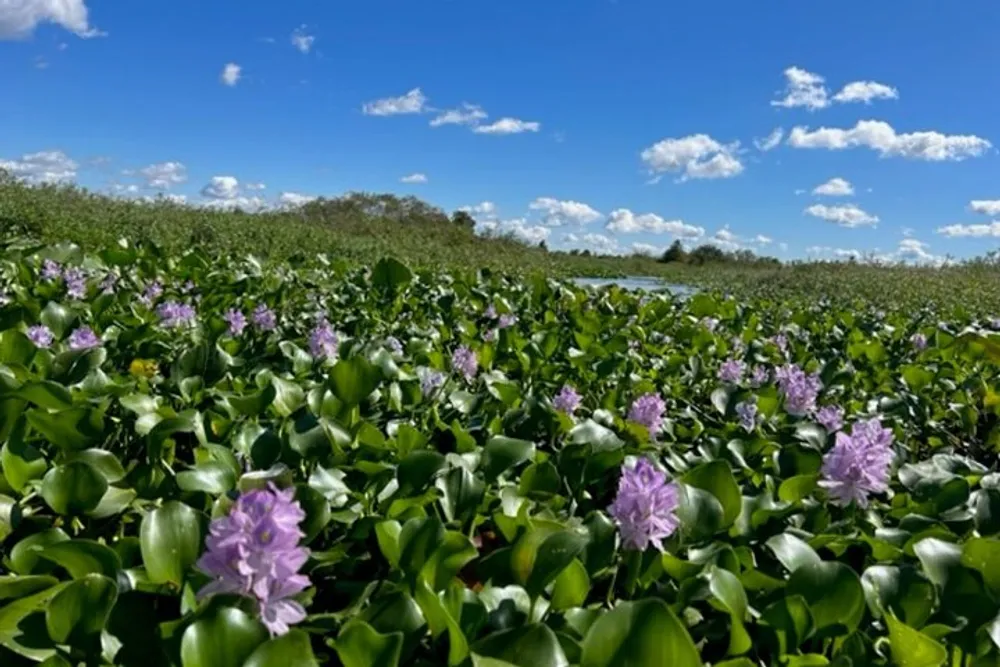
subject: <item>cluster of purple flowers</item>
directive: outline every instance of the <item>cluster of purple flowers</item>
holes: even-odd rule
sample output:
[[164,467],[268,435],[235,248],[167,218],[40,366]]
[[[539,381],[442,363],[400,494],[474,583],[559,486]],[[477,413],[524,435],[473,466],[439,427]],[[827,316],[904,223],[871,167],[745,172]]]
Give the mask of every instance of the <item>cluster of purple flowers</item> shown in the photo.
[[54,336],[50,329],[44,325],[31,326],[27,331],[27,337],[37,348],[50,348],[54,341]]
[[484,316],[489,319],[496,319],[498,315],[497,316],[497,311],[494,305],[490,304],[484,313]]
[[174,301],[166,301],[158,306],[156,310],[157,314],[160,318],[161,324],[164,328],[177,328],[193,324],[196,316],[196,311],[191,305]]
[[393,336],[388,336],[385,340],[385,344],[388,349],[394,354],[398,355],[402,354],[404,350],[401,341],[397,338]]
[[742,379],[746,369],[746,364],[744,361],[730,358],[726,360],[721,366],[718,372],[718,378],[723,382],[733,384],[738,384]]
[[556,410],[564,413],[568,415],[572,415],[580,405],[582,398],[571,385],[564,385],[559,392],[553,399],[553,406]]
[[68,343],[71,350],[81,350],[95,348],[101,345],[100,339],[90,327],[86,326],[82,326],[74,330],[71,334]]
[[86,274],[82,269],[74,267],[65,269],[63,276],[67,289],[67,293],[71,298],[78,299],[83,299],[86,295],[87,288],[86,281]]
[[514,315],[509,313],[505,313],[499,317],[497,325],[499,329],[503,329],[508,328],[514,325],[517,321],[517,317]]
[[102,280],[99,287],[100,287],[102,294],[110,295],[114,293],[115,291],[118,280],[118,276],[112,272],[108,272]]
[[666,407],[665,402],[658,394],[648,393],[636,398],[629,409],[628,420],[637,423],[646,427],[652,437],[658,434],[662,426],[662,419]]
[[608,511],[618,526],[624,547],[628,549],[643,551],[650,545],[663,552],[662,541],[674,533],[680,524],[675,514],[679,501],[677,484],[667,482],[665,473],[659,470],[646,458],[640,458],[632,468],[623,466],[617,494]]
[[878,418],[854,423],[850,436],[842,431],[837,433],[835,445],[824,457],[820,485],[828,490],[834,502],[841,505],[849,505],[852,501],[863,507],[867,506],[869,495],[885,492],[888,488],[890,466],[893,456],[892,446],[894,438],[891,430],[883,427]]
[[276,315],[274,311],[270,309],[264,304],[260,304],[254,310],[252,314],[252,320],[256,329],[263,332],[270,332],[275,330],[277,325]]
[[338,353],[339,340],[334,330],[327,320],[321,319],[310,334],[310,349],[312,356],[318,359],[323,358],[331,359],[336,357]]
[[163,293],[163,289],[162,284],[158,281],[154,281],[147,286],[138,300],[147,307],[151,306]]
[[748,433],[753,431],[756,426],[758,418],[758,407],[754,396],[752,399],[740,402],[736,405],[735,410],[740,420],[741,427]]
[[843,407],[828,405],[820,408],[815,415],[816,421],[830,433],[840,430],[843,426],[844,412]]
[[778,348],[782,353],[787,353],[788,341],[788,337],[783,333],[777,333],[772,339],[772,341]]
[[243,312],[237,309],[230,309],[224,314],[223,319],[227,322],[230,335],[234,336],[240,336],[247,325],[247,320]]
[[294,489],[280,490],[272,483],[266,488],[243,493],[228,514],[212,521],[206,541],[206,550],[197,563],[199,569],[215,579],[198,592],[199,600],[214,594],[238,594],[254,599],[258,605],[261,620],[273,637],[287,633],[291,625],[301,622],[306,616],[304,607],[292,597],[311,586],[310,579],[298,572],[308,559],[308,550],[298,545],[304,534],[298,525],[305,519],[305,513],[294,497]]
[[468,381],[472,381],[476,376],[478,369],[478,360],[474,351],[466,346],[461,346],[452,353],[452,368],[458,372]]
[[421,367],[417,372],[422,393],[425,398],[429,397],[433,394],[444,384],[446,377],[444,373],[431,368]]
[[483,334],[483,338],[484,342],[494,342],[497,337],[497,329],[491,328],[486,330]]
[[788,364],[776,369],[775,376],[780,389],[784,397],[785,410],[790,414],[798,416],[803,416],[811,413],[815,410],[817,397],[822,386],[818,374],[808,374],[795,364]]
[[928,340],[926,336],[922,333],[918,332],[911,336],[910,341],[916,351],[924,351],[928,346]]
[[43,261],[43,266],[41,270],[41,276],[44,280],[51,281],[56,280],[62,276],[62,268],[58,263],[51,259],[47,259]]
[[760,387],[767,383],[770,379],[770,372],[765,366],[756,366],[753,370],[750,379],[750,383],[751,387],[756,388]]

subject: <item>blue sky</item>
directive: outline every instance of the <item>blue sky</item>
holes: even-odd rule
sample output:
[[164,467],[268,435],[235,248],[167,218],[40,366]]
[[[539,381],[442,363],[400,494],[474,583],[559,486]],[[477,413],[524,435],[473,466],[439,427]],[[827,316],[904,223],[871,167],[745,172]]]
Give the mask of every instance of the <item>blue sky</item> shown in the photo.
[[417,195],[448,210],[471,206],[483,229],[507,230],[558,248],[661,249],[678,237],[690,244],[712,241],[728,249],[745,247],[786,258],[874,252],[886,258],[930,262],[996,249],[1000,232],[1000,77],[998,73],[1000,4],[984,0],[948,4],[935,0],[840,2],[835,6],[797,1],[668,3],[657,0],[421,0],[249,3],[178,0],[165,5],[104,0],[0,0],[0,63],[5,101],[0,107],[0,164],[30,180],[73,180],[88,187],[140,198],[161,192],[212,206],[269,205],[359,189]]

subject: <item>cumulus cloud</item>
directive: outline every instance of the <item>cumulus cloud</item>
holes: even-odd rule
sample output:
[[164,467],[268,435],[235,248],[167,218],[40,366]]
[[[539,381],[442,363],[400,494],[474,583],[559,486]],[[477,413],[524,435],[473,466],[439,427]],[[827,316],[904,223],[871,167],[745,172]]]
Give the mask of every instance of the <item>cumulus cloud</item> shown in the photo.
[[[179,162],[171,161],[166,162],[151,164],[139,170],[137,175],[141,177],[146,183],[147,187],[155,189],[168,189],[173,186],[181,184],[187,181],[187,171],[185,165]],[[132,175],[131,171],[125,173]]]
[[705,230],[701,227],[689,224],[679,220],[666,220],[654,213],[635,214],[629,209],[620,208],[612,211],[608,218],[605,228],[610,231],[624,233],[631,233],[646,232],[656,234],[667,234],[675,238],[696,239],[704,236]]
[[405,184],[420,184],[427,183],[428,179],[426,175],[422,173],[412,173],[401,178],[400,181]]
[[874,99],[898,99],[899,95],[898,90],[893,87],[873,81],[857,81],[846,84],[832,99],[836,102],[845,103],[861,102],[869,105]]
[[822,109],[829,106],[828,92],[824,84],[825,80],[822,76],[797,67],[793,66],[785,70],[786,85],[783,91],[784,95],[781,99],[771,101],[772,106],[788,108],[802,107],[812,110]]
[[304,23],[292,33],[290,40],[293,46],[302,53],[306,54],[310,52],[315,41],[316,37],[307,33],[307,27]]
[[773,243],[773,238],[760,234],[759,234],[754,237],[753,241],[757,244],[763,246]]
[[490,220],[495,218],[497,213],[497,207],[495,203],[490,201],[483,201],[478,204],[469,206],[461,206],[458,210],[468,213],[478,220]]
[[241,66],[235,63],[227,63],[224,67],[220,75],[220,80],[224,85],[232,87],[236,85],[240,79],[242,70]]
[[543,223],[549,226],[559,226],[565,224],[571,224],[584,225],[599,220],[603,215],[585,203],[569,200],[559,200],[548,197],[540,197],[529,204],[529,209],[543,212]]
[[651,244],[636,242],[631,244],[632,251],[638,254],[650,256],[657,256],[663,254],[663,249]]
[[214,176],[201,190],[201,194],[206,200],[203,205],[211,208],[238,209],[250,211],[258,211],[267,207],[267,201],[260,196],[246,196],[237,179],[231,176]]
[[509,220],[501,221],[490,219],[478,222],[477,227],[480,232],[488,235],[505,236],[511,236],[527,244],[536,245],[548,239],[551,233],[551,228],[540,225],[530,225],[523,217]]
[[481,121],[487,118],[488,115],[480,106],[467,103],[464,103],[461,108],[446,110],[442,112],[430,121],[430,126],[435,127],[439,127],[445,125],[464,125],[475,126]]
[[880,219],[876,216],[868,213],[853,204],[848,204],[829,206],[821,204],[817,204],[807,207],[804,212],[809,215],[846,227],[853,228],[863,226],[876,225]]
[[538,132],[542,126],[539,122],[527,121],[510,117],[505,117],[487,125],[477,125],[473,127],[473,132],[481,134],[502,135],[515,134],[527,132]]
[[780,144],[784,134],[783,128],[779,127],[773,130],[770,134],[763,138],[755,138],[753,142],[756,148],[763,152],[769,151],[776,147]]
[[294,192],[282,192],[278,198],[279,205],[294,208],[314,201],[317,197]]
[[54,150],[25,154],[14,160],[0,160],[0,169],[9,173],[15,177],[31,183],[62,183],[74,180],[77,174],[78,164],[61,151]]
[[246,190],[253,191],[262,191],[266,189],[266,184],[259,182],[254,183],[247,183],[243,186]]
[[854,187],[846,180],[839,177],[834,177],[826,182],[815,187],[811,192],[816,195],[835,196],[848,196],[854,194]]
[[973,212],[993,216],[1000,215],[1000,200],[974,200],[970,202],[969,208]]
[[384,116],[421,113],[425,111],[427,99],[419,87],[413,89],[401,96],[383,98],[363,104],[362,110],[365,115]]
[[608,236],[597,233],[587,233],[582,238],[582,242],[594,250],[602,254],[619,254],[621,250],[616,240]]
[[203,196],[215,199],[230,199],[236,197],[239,193],[239,184],[237,178],[230,176],[215,176],[200,190]]
[[840,150],[857,147],[865,147],[876,151],[883,157],[899,157],[929,161],[960,160],[981,155],[992,146],[988,140],[974,135],[947,135],[934,131],[922,131],[899,134],[888,123],[881,121],[865,120],[848,129],[821,127],[812,131],[802,125],[793,128],[786,142],[794,148]]
[[84,0],[0,0],[0,39],[22,39],[30,36],[39,24],[46,23],[55,24],[83,38],[99,37],[106,34],[89,25],[88,10]]
[[937,233],[950,237],[963,237],[980,238],[987,237],[1000,238],[1000,221],[994,221],[989,223],[971,224],[953,224],[937,228]]
[[738,142],[725,146],[704,133],[685,137],[664,139],[641,152],[641,159],[654,177],[669,172],[680,174],[679,181],[691,179],[727,178],[735,176],[742,172],[744,168],[737,156]]

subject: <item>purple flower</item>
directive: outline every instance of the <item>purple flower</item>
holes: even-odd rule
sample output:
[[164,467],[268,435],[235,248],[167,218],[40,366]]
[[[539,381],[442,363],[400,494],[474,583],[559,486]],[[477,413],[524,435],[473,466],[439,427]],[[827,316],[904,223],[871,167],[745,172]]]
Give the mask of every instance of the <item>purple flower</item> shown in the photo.
[[756,366],[753,371],[750,380],[751,387],[757,388],[767,383],[770,379],[770,374],[767,368],[763,366]]
[[229,329],[229,333],[233,336],[240,336],[247,325],[247,320],[243,312],[237,309],[229,309],[222,318],[227,322]]
[[486,330],[483,334],[483,338],[484,342],[494,342],[497,337],[497,329],[490,328]]
[[747,400],[737,404],[735,410],[740,420],[740,424],[745,431],[749,433],[755,428],[757,422],[758,408],[754,400]]
[[452,357],[452,368],[457,371],[468,381],[472,381],[475,377],[478,370],[478,361],[475,352],[466,346],[461,346],[454,351]]
[[632,404],[628,414],[628,420],[645,426],[649,432],[651,436],[655,436],[660,430],[662,426],[662,419],[665,408],[665,402],[658,394],[648,393],[636,399]]
[[193,324],[196,316],[195,310],[192,306],[174,301],[167,301],[159,305],[156,311],[161,320],[161,325],[165,328],[178,328],[187,325]]
[[772,342],[777,346],[782,353],[786,353],[787,351],[788,341],[787,336],[783,333],[779,333],[772,338]]
[[266,488],[243,493],[227,515],[212,521],[206,541],[206,550],[197,563],[198,568],[214,579],[197,593],[198,600],[218,593],[242,595],[257,601],[262,622],[273,636],[285,634],[291,625],[305,619],[305,609],[292,598],[310,586],[309,578],[298,573],[308,558],[308,550],[298,545],[304,534],[298,525],[305,519],[305,513],[294,497],[295,489],[279,490],[272,482]]
[[579,406],[581,402],[581,396],[576,392],[574,388],[569,385],[564,385],[559,392],[553,399],[553,406],[556,410],[564,413],[571,416]]
[[73,331],[70,336],[68,341],[70,349],[75,350],[80,350],[100,347],[101,341],[90,327],[84,326]]
[[403,346],[399,339],[393,336],[388,336],[385,340],[386,347],[394,354],[398,355],[403,353]]
[[641,457],[632,468],[623,466],[616,498],[608,510],[615,521],[621,534],[624,548],[643,551],[651,544],[658,550],[663,551],[662,540],[669,537],[680,525],[675,513],[678,503],[678,490],[675,484],[667,482],[665,473],[659,470],[647,459]]
[[54,341],[54,337],[50,329],[44,325],[31,326],[27,331],[27,336],[34,345],[39,348],[49,348]]
[[926,336],[922,333],[914,333],[910,340],[910,341],[913,346],[918,352],[926,349],[928,345],[928,340]]
[[816,421],[821,425],[830,433],[837,431],[843,427],[844,411],[842,407],[829,405],[819,409],[816,414]]
[[312,356],[318,359],[323,358],[334,358],[338,355],[339,341],[336,333],[327,321],[324,319],[319,321],[313,330],[310,335],[310,349]]
[[42,278],[48,281],[52,281],[61,277],[62,273],[61,266],[55,261],[47,258],[43,263],[41,274]]
[[742,379],[747,365],[742,360],[728,359],[721,366],[718,372],[718,378],[724,382],[734,384],[739,383]]
[[139,297],[139,301],[148,307],[152,305],[163,293],[163,287],[159,281],[154,281],[145,288],[143,294]]
[[423,396],[426,398],[433,394],[444,384],[446,377],[444,373],[430,368],[422,367],[417,370]]
[[885,492],[888,488],[889,469],[893,456],[892,445],[894,437],[891,430],[883,427],[877,418],[853,424],[851,436],[841,431],[837,433],[835,446],[825,455],[821,471],[823,479],[818,483],[828,490],[835,504],[848,505],[853,501],[862,507],[867,507],[869,494]]
[[508,328],[514,325],[517,321],[517,317],[512,314],[507,313],[500,316],[498,322],[498,328],[503,329]]
[[789,364],[775,370],[775,374],[779,388],[784,396],[785,410],[790,414],[797,416],[807,415],[815,409],[815,405],[821,386],[820,380],[817,374],[807,374],[795,364]]
[[115,291],[118,279],[117,275],[109,271],[102,280],[99,286],[103,294],[113,294]]
[[497,312],[495,306],[491,303],[486,310],[484,316],[489,319],[497,319]]
[[83,299],[86,295],[86,275],[80,268],[68,268],[64,271],[63,276],[66,283],[68,296],[77,299]]
[[187,280],[181,288],[181,293],[187,294],[195,290],[196,286],[192,280]]
[[276,326],[276,314],[264,304],[259,304],[252,313],[252,320],[255,327],[259,330],[265,332],[269,332],[275,330]]

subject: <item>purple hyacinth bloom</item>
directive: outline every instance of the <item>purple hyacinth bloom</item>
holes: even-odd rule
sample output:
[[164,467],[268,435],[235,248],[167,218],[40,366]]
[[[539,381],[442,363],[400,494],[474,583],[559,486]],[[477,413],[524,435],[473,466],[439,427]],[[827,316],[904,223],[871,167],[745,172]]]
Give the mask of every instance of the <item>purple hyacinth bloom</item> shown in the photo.
[[62,276],[62,269],[60,264],[50,259],[44,260],[41,272],[41,277],[48,281],[56,280]]
[[446,377],[444,373],[430,368],[423,367],[417,370],[417,374],[420,381],[420,385],[423,396],[426,398],[433,394],[444,384]]
[[196,316],[196,311],[192,306],[174,301],[168,301],[158,305],[157,314],[161,320],[161,325],[165,328],[178,328],[187,325],[193,324]]
[[841,432],[837,432],[835,445],[824,457],[820,485],[828,490],[834,503],[847,506],[853,501],[861,507],[867,507],[869,494],[886,492],[889,485],[889,470],[893,456],[892,445],[894,438],[891,430],[883,427],[877,418],[853,424],[851,435]]
[[559,392],[553,399],[553,406],[556,410],[564,413],[571,416],[579,406],[582,399],[575,389],[569,385],[564,385]]
[[762,366],[756,366],[751,374],[750,383],[751,387],[757,388],[767,383],[770,379],[770,373],[766,367]]
[[230,335],[234,336],[240,336],[247,325],[247,320],[243,312],[237,309],[229,309],[222,318],[227,322]]
[[274,331],[277,325],[276,318],[276,314],[264,304],[259,304],[252,313],[252,320],[255,327],[259,330],[265,332]]
[[914,333],[910,340],[911,344],[913,345],[914,349],[918,351],[922,351],[926,349],[928,345],[928,340],[926,336],[922,333]]
[[517,318],[514,314],[507,313],[500,316],[498,322],[498,328],[503,329],[508,328],[512,326],[517,322]]
[[81,350],[99,347],[101,343],[100,339],[90,327],[84,326],[73,331],[70,336],[68,343],[71,350]]
[[182,285],[181,290],[182,293],[187,294],[195,290],[196,286],[192,280],[188,280]]
[[778,347],[780,351],[784,353],[787,352],[788,340],[787,336],[783,333],[779,333],[772,338],[773,343]]
[[650,545],[663,552],[662,541],[675,532],[680,523],[675,514],[679,502],[677,485],[667,482],[665,473],[659,470],[647,459],[641,457],[632,468],[623,466],[616,498],[608,510],[619,528],[624,548],[643,551]]
[[388,336],[385,340],[386,347],[394,354],[398,355],[403,353],[404,349],[402,344],[399,339],[393,336]]
[[790,364],[776,369],[775,374],[779,387],[784,396],[785,410],[790,414],[797,416],[804,416],[815,410],[817,397],[821,387],[821,383],[817,374],[806,374],[801,368],[794,364]]
[[339,340],[336,333],[328,322],[325,320],[320,320],[310,335],[310,351],[314,358],[334,358],[338,355]]
[[495,306],[491,303],[486,310],[484,316],[489,319],[497,319],[497,312]]
[[48,348],[54,343],[54,336],[50,329],[44,325],[31,326],[27,331],[27,336],[32,343],[37,347],[42,348]]
[[754,400],[747,400],[737,404],[735,410],[739,418],[742,428],[749,433],[755,428],[757,422],[758,408]]
[[842,407],[829,405],[819,409],[816,414],[816,421],[821,425],[830,433],[836,432],[842,428],[843,425],[844,411]]
[[110,272],[105,275],[99,286],[103,294],[113,294],[116,288],[118,277],[115,273]]
[[732,359],[727,359],[721,366],[718,372],[718,377],[721,381],[732,384],[739,383],[742,379],[747,365],[742,360]]
[[148,307],[152,305],[163,293],[163,287],[159,281],[154,281],[145,288],[143,294],[139,297],[139,301]]
[[86,295],[86,275],[81,269],[73,267],[74,268],[68,268],[64,271],[63,275],[67,288],[67,292],[70,297],[77,299],[83,299]]
[[298,572],[308,559],[308,550],[298,545],[304,534],[299,526],[306,516],[298,502],[294,500],[295,489],[279,490],[272,482],[267,487],[242,493],[227,515],[212,521],[206,541],[206,550],[197,563],[197,568],[214,579],[196,594],[199,600],[214,594],[238,594],[257,601],[262,622],[273,636],[285,634],[291,625],[305,619],[305,609],[292,598],[310,586],[310,580]]
[[454,351],[452,357],[452,368],[458,372],[468,381],[472,381],[475,377],[478,370],[478,361],[475,352],[466,346],[461,346]]
[[665,402],[658,394],[648,393],[639,397],[632,403],[628,415],[628,420],[645,426],[649,432],[651,436],[655,436],[660,430],[662,426],[662,418],[665,411]]
[[484,342],[494,342],[497,337],[497,329],[490,328],[486,330],[483,334],[483,338]]

